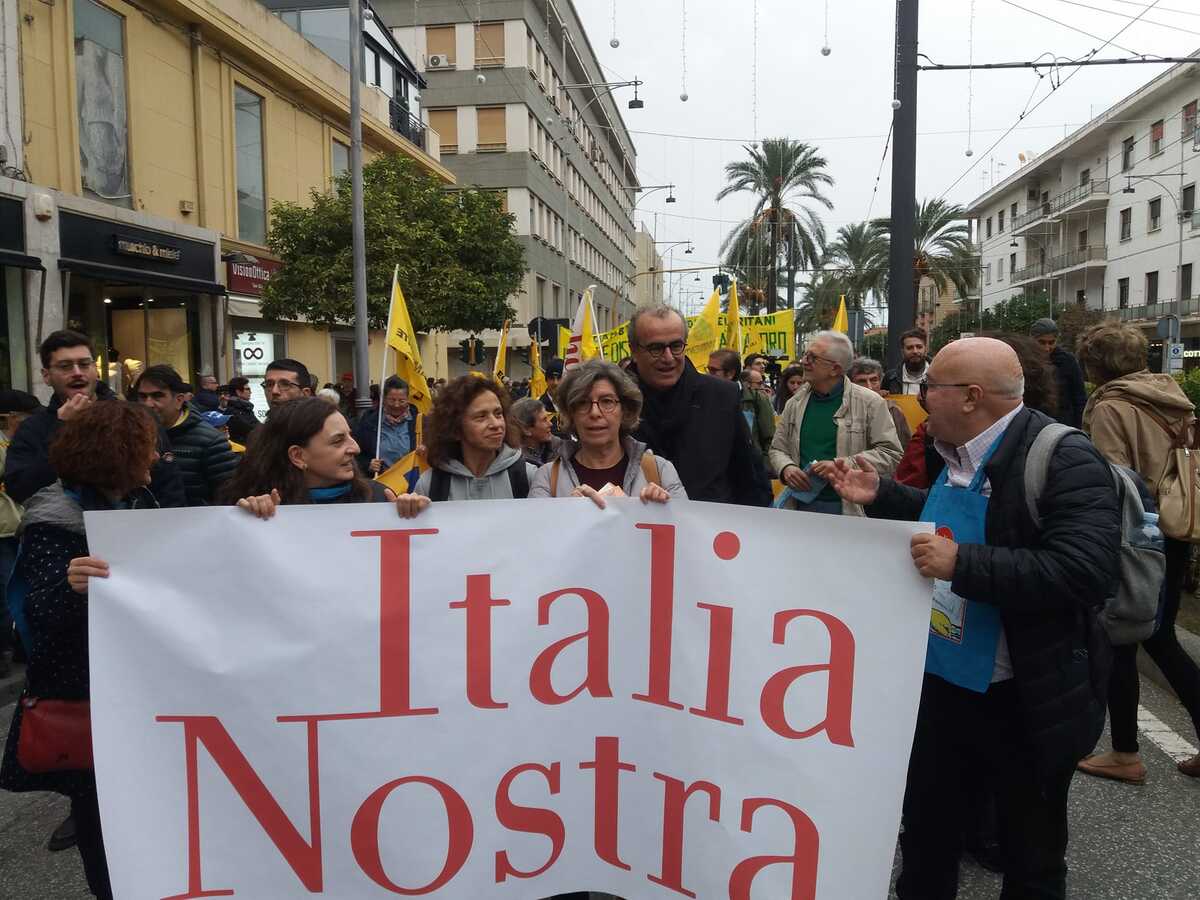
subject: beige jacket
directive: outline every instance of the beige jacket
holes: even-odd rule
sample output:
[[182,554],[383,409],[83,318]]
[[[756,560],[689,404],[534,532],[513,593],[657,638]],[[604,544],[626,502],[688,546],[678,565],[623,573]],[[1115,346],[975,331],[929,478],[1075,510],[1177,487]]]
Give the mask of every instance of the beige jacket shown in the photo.
[[1172,442],[1167,433],[1146,410],[1148,406],[1173,429],[1178,430],[1194,418],[1194,407],[1172,376],[1143,370],[1105,383],[1093,392],[1083,413],[1083,428],[1106,459],[1111,463],[1128,467],[1140,474],[1157,501],[1159,484]]
[[[894,423],[886,401],[875,392],[854,384],[847,377],[844,381],[843,403],[834,416],[838,425],[837,446],[838,457],[852,460],[860,453],[880,475],[889,475],[895,470],[903,454]],[[812,388],[806,382],[787,402],[770,448],[769,457],[771,470],[776,478],[786,465],[799,465],[800,456],[799,435]],[[843,502],[843,515],[865,515],[860,505]]]

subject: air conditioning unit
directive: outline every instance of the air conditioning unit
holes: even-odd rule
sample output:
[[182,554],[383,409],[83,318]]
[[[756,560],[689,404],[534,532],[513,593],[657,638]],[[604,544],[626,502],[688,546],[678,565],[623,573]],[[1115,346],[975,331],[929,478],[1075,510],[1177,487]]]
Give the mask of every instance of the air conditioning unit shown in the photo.
[[427,69],[449,69],[454,67],[453,61],[447,54],[430,54],[427,60]]

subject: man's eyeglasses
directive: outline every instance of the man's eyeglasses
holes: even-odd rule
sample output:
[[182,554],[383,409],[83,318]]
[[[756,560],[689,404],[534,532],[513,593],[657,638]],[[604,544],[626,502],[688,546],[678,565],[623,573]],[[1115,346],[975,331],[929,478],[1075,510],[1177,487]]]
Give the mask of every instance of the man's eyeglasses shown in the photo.
[[948,388],[967,388],[973,386],[971,383],[946,383],[930,382],[927,380],[920,383],[919,388],[919,396],[923,398],[928,395],[929,390],[933,389]]
[[301,390],[301,385],[295,382],[285,379],[268,379],[263,381],[263,388],[267,391],[277,388],[281,391],[296,390]]
[[840,365],[835,361],[825,357],[819,356],[811,351],[807,351],[800,357],[801,361],[809,363],[819,360],[827,363],[830,365]]
[[643,345],[641,348],[648,352],[652,359],[657,359],[661,358],[666,350],[670,350],[673,357],[677,358],[681,356],[686,346],[686,342],[682,340],[678,340],[667,343],[656,342]]
[[77,369],[81,371],[87,371],[95,365],[95,360],[90,358],[75,360],[65,360],[54,363],[49,367],[56,371],[64,374],[68,374]]
[[598,407],[603,414],[607,415],[612,413],[620,407],[620,401],[617,397],[606,396],[592,400],[583,400],[574,405],[573,409],[574,415],[583,416],[589,414],[593,406]]

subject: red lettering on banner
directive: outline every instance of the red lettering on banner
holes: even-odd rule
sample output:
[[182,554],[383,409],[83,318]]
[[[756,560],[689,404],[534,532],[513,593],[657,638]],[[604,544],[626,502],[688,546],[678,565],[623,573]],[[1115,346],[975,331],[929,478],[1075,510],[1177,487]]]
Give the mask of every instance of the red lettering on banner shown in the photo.
[[[556,705],[569,701],[586,689],[594,697],[613,697],[609,676],[609,610],[602,596],[593,591],[582,588],[567,588],[539,597],[538,626],[549,625],[550,607],[560,597],[571,595],[579,597],[586,605],[588,623],[587,630],[564,638],[550,645],[535,659],[530,674],[530,690],[535,699],[546,705]],[[585,680],[573,691],[565,695],[555,692],[552,682],[553,665],[563,650],[582,639],[587,639],[587,674]]]
[[218,718],[211,716],[157,716],[155,721],[184,725],[187,793],[188,849],[188,891],[163,900],[191,900],[195,898],[234,895],[234,890],[204,890],[202,886],[197,748],[201,743],[307,890],[318,893],[323,891],[317,722],[307,722],[309,804],[311,843],[305,841],[235,743]]
[[581,770],[595,769],[595,802],[594,847],[599,858],[616,867],[627,870],[632,868],[620,860],[618,853],[619,780],[620,771],[636,772],[636,766],[619,761],[619,738],[609,736],[595,738],[595,760],[578,764]]
[[528,763],[509,770],[502,778],[497,789],[495,803],[498,823],[509,830],[546,836],[551,841],[551,852],[547,861],[540,867],[531,871],[523,871],[512,867],[506,850],[495,853],[495,883],[503,883],[510,875],[519,878],[533,878],[546,872],[559,858],[565,842],[565,827],[560,815],[546,808],[517,806],[509,797],[510,786],[518,776],[526,772],[536,772],[545,776],[551,796],[558,794],[560,789],[561,764],[555,761],[549,767],[535,763]]
[[507,703],[493,700],[491,694],[491,612],[493,608],[512,605],[508,599],[491,599],[490,575],[467,575],[467,591],[465,600],[449,603],[450,609],[466,609],[466,664],[467,696],[470,703],[479,708],[498,709],[508,707]]
[[[787,610],[775,614],[773,643],[784,645],[787,625],[794,619],[805,617],[815,618],[826,626],[830,639],[829,663],[786,668],[773,675],[762,688],[760,707],[763,721],[774,732],[785,738],[804,739],[824,730],[833,744],[854,747],[851,729],[855,643],[849,628],[835,616],[815,610]],[[789,687],[800,677],[818,671],[828,671],[826,718],[804,732],[793,729],[786,720],[784,702]]]
[[675,530],[673,525],[639,523],[634,527],[651,532],[650,586],[650,628],[648,662],[648,686],[646,694],[633,694],[633,699],[679,710],[684,709],[683,705],[670,700],[672,637],[674,590]]
[[660,876],[648,875],[648,880],[695,899],[696,894],[682,886],[683,847],[684,839],[684,815],[686,803],[693,792],[699,791],[708,795],[709,803],[708,818],[714,822],[720,822],[721,790],[713,783],[706,781],[698,781],[686,787],[681,780],[655,772],[653,777],[662,780],[664,784],[663,828],[662,837],[662,863]]
[[795,841],[793,854],[789,856],[760,856],[750,857],[737,864],[731,874],[729,885],[729,900],[750,900],[750,891],[753,880],[762,869],[775,864],[789,864],[793,867],[790,900],[816,900],[817,870],[819,851],[819,835],[815,825],[803,811],[785,802],[770,798],[747,798],[742,805],[741,830],[750,834],[755,812],[764,807],[773,807],[784,811],[792,824]]
[[439,712],[436,708],[412,708],[410,690],[411,668],[411,537],[438,534],[438,529],[410,529],[406,530],[352,531],[351,537],[380,537],[380,716],[430,715]]
[[743,718],[729,716],[729,702],[731,666],[733,617],[733,608],[701,603],[696,606],[710,611],[710,624],[707,686],[705,707],[688,709],[695,715],[734,725],[744,725]]
[[[391,892],[404,895],[419,895],[431,893],[447,884],[461,869],[467,860],[473,844],[473,823],[468,805],[455,790],[440,780],[423,776],[408,776],[385,784],[372,793],[361,805],[352,822],[350,838],[353,855],[363,872],[378,885]],[[446,809],[448,830],[448,844],[445,864],[436,878],[424,887],[407,888],[394,884],[384,871],[380,854],[378,826],[383,805],[394,790],[406,784],[422,784],[433,788],[439,795]]]

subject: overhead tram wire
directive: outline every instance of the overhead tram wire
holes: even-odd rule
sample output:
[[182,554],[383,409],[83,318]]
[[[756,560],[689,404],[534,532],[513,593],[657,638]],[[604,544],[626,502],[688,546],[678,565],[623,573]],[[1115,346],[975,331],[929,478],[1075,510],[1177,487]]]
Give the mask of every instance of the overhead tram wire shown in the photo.
[[[1030,109],[1027,104],[1025,109],[1011,127],[1004,132],[976,161],[969,166],[940,194],[938,199],[943,199],[964,179],[993,151],[1011,134],[1025,117],[1035,111],[1059,89],[1080,72],[1081,68],[1075,68],[1049,93]],[[1143,16],[1157,6],[1160,0],[1152,0],[1149,4],[1133,19],[1122,27],[1110,40],[1087,54],[1087,58],[1093,58],[1118,38]],[[1002,0],[1011,5],[1010,0]]]
[[[1158,7],[1158,12],[1163,12],[1200,17],[1200,11],[1188,10],[1183,10],[1174,8]],[[1137,0],[1108,0],[1108,2],[1116,3],[1129,6],[1141,7],[1143,4]]]
[[[1076,26],[1020,5],[1012,0],[1000,0],[1006,5],[1046,20],[1094,40],[1104,40],[1099,35],[1095,35]],[[1137,56],[1144,56],[1135,51],[1109,40],[1104,46],[1112,46],[1127,53]],[[1138,19],[1134,19],[1128,25],[1132,25]],[[1094,51],[1090,56],[1100,51]]]
[[[1129,13],[1105,9],[1075,0],[1054,0],[1060,3],[1122,18],[1129,19],[1134,17]],[[1174,24],[1142,19],[1141,24],[1171,29],[1178,32],[1195,35],[1200,35],[1200,31],[1188,29]],[[1200,13],[1192,13],[1199,16]]]
[[889,126],[884,148],[868,208],[866,219],[869,223],[871,219],[871,215],[881,179],[883,169],[887,159],[892,135],[892,127]]

